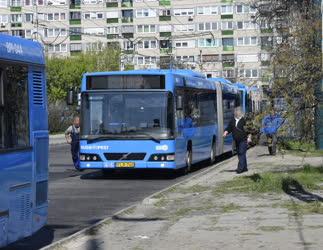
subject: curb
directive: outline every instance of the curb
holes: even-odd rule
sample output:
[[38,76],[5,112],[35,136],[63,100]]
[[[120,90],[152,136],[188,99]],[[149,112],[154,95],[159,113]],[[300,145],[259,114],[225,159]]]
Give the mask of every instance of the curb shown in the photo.
[[232,157],[231,157],[230,158],[211,166],[206,169],[179,182],[167,187],[148,196],[142,200],[132,205],[117,212],[111,216],[100,221],[77,232],[69,236],[51,244],[40,249],[42,250],[59,249],[64,249],[63,245],[86,235],[92,234],[93,232],[103,226],[107,223],[113,220],[113,218],[117,217],[133,209],[144,201],[144,200],[153,198],[155,196],[159,195],[168,191],[187,182],[197,178],[210,172],[222,166],[223,165],[232,161],[236,158]]

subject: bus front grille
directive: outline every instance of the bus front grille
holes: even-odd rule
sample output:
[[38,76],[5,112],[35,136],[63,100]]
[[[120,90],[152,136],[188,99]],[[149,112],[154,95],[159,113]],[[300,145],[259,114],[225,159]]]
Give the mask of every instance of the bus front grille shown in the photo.
[[108,160],[144,160],[146,153],[105,153],[105,158]]

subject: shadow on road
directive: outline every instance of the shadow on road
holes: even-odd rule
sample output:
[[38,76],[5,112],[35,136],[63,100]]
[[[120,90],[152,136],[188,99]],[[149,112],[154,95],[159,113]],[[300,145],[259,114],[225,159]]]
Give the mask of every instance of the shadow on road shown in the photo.
[[35,234],[32,236],[16,242],[7,246],[6,248],[1,248],[1,250],[34,250],[39,249],[48,245],[52,243],[54,236],[55,227],[53,227],[49,225],[47,225],[41,229]]
[[308,203],[318,201],[323,202],[323,198],[320,196],[312,193],[305,190],[301,184],[296,180],[292,178],[285,178],[282,183],[282,188],[285,193],[300,200]]

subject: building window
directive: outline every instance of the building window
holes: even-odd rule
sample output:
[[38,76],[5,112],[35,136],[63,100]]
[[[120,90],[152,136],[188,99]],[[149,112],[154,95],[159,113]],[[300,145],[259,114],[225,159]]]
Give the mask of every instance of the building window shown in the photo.
[[257,37],[238,37],[237,41],[237,45],[240,46],[251,46],[256,45],[258,44],[258,40]]
[[156,25],[138,25],[137,28],[137,32],[140,33],[155,33],[156,31]]
[[156,40],[142,40],[144,41],[140,41],[137,43],[137,47],[140,49],[153,49],[157,48],[157,44]]
[[8,7],[8,0],[0,0],[0,7],[4,7],[4,8]]
[[218,23],[216,22],[207,22],[203,23],[199,23],[198,26],[198,30],[201,31],[210,31],[217,30],[218,28]]
[[233,6],[231,5],[225,5],[221,6],[221,14],[233,14]]
[[156,10],[154,9],[139,9],[137,10],[136,11],[136,17],[139,18],[152,17],[156,17],[157,15]]
[[175,9],[173,10],[174,16],[193,16],[194,14],[194,9]]
[[218,7],[216,6],[204,6],[202,7],[197,7],[197,15],[214,15],[218,14]]
[[175,47],[178,48],[194,48],[195,46],[195,40],[190,40],[186,41],[176,41],[175,43]]
[[71,52],[75,52],[82,51],[82,44],[80,43],[74,43],[70,44],[70,50]]
[[258,70],[256,69],[241,69],[239,72],[239,77],[246,78],[258,78]]
[[221,24],[221,29],[224,30],[233,30],[233,22],[231,21],[223,21]]
[[173,31],[178,32],[191,32],[195,31],[195,25],[191,24],[184,24],[182,25],[174,25],[175,30]]
[[4,24],[8,23],[8,15],[2,14],[0,14],[0,24]]
[[205,38],[203,39],[199,39],[198,42],[198,46],[201,47],[218,47],[219,45],[219,40],[217,39]]
[[110,26],[108,27],[107,28],[107,34],[118,34],[119,32],[119,27],[117,26]]

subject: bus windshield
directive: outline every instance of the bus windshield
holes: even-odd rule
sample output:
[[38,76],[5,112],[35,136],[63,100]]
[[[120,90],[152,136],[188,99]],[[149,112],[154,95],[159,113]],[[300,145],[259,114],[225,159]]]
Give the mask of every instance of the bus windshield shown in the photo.
[[165,92],[136,92],[131,91],[127,92],[98,92],[94,93],[88,92],[82,94],[82,124],[81,139],[114,138],[133,138],[143,139],[147,138],[168,139],[173,135],[173,98],[171,93]]

